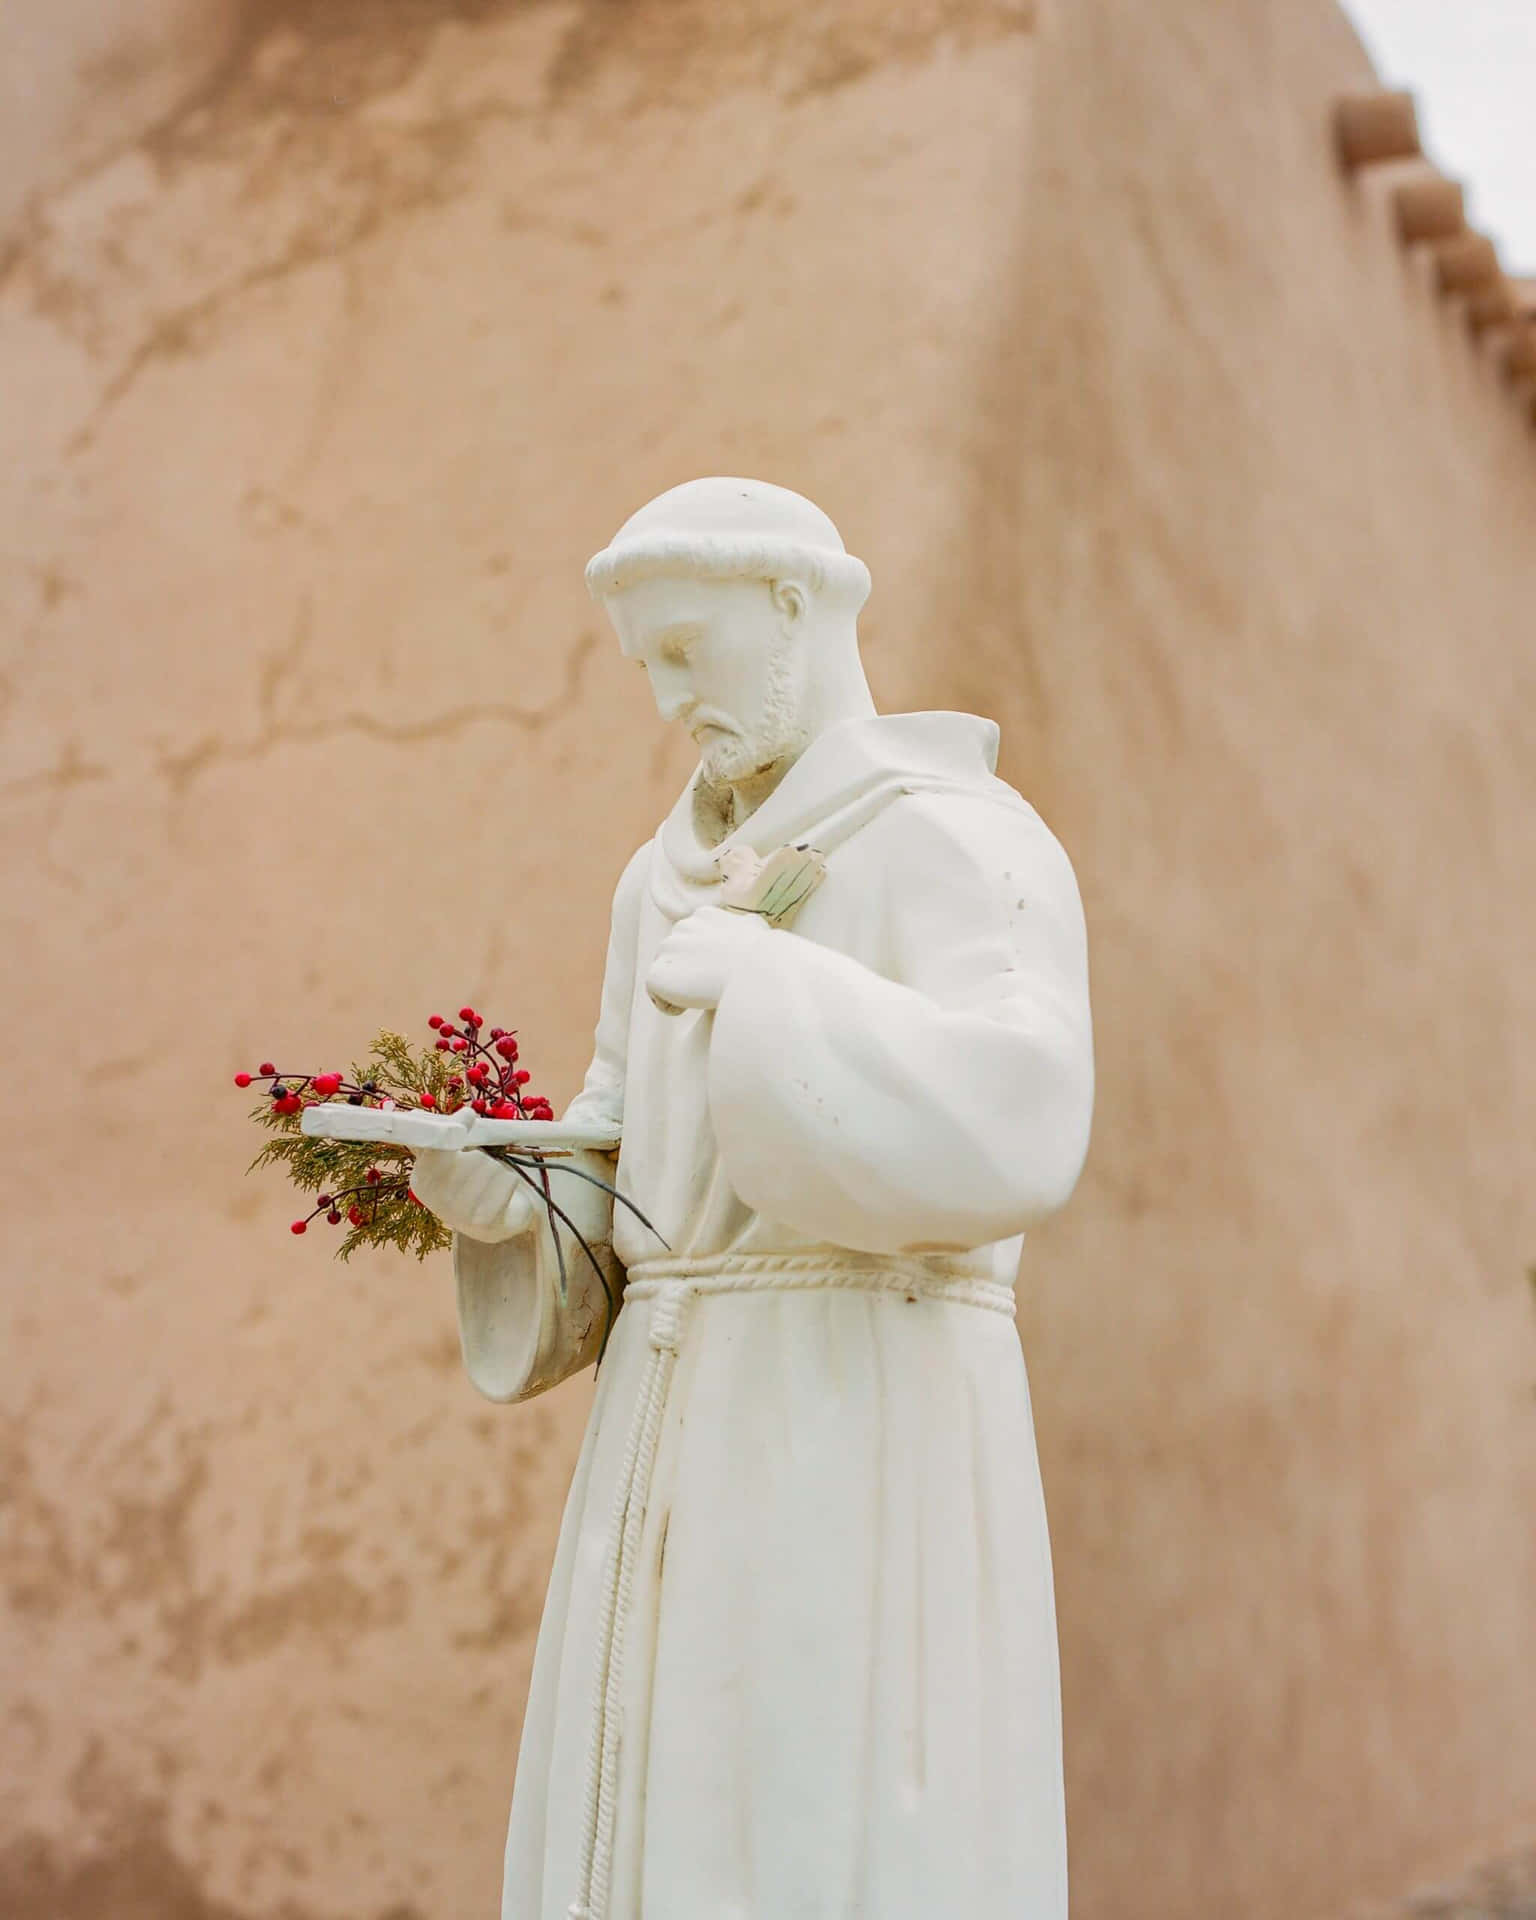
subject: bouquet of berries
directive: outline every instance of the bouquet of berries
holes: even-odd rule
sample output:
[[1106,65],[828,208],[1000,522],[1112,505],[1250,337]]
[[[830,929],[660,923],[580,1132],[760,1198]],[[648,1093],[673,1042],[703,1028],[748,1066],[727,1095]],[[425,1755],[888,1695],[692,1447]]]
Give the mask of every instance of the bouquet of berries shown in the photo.
[[[485,1024],[473,1007],[463,1007],[456,1023],[434,1014],[428,1022],[434,1040],[417,1048],[397,1032],[380,1032],[366,1061],[345,1072],[281,1073],[271,1061],[234,1077],[241,1089],[261,1085],[264,1095],[251,1116],[271,1135],[251,1165],[281,1164],[310,1203],[307,1212],[290,1224],[297,1236],[322,1217],[332,1228],[347,1226],[336,1253],[344,1261],[364,1246],[392,1246],[421,1258],[452,1243],[450,1231],[418,1201],[410,1186],[411,1148],[387,1140],[305,1132],[301,1118],[308,1108],[325,1105],[447,1115],[468,1112],[495,1121],[553,1122],[549,1099],[529,1091],[530,1073],[520,1065],[516,1033]],[[556,1222],[563,1223],[608,1287],[603,1265],[554,1197],[549,1174],[561,1171],[603,1188],[649,1225],[629,1201],[593,1174],[531,1146],[481,1146],[535,1188],[549,1215],[564,1292],[564,1254]]]

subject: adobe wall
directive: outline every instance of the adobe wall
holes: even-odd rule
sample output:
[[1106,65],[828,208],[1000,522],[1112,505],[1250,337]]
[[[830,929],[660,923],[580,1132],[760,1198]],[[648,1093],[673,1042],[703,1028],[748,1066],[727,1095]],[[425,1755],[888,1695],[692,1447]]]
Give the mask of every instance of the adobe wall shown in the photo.
[[13,1005],[3,1448],[0,1890],[15,1920],[431,1920],[491,1910],[531,1641],[588,1387],[509,1411],[477,1402],[460,1373],[446,1265],[330,1264],[275,1184],[241,1178],[254,1144],[229,1075],[268,1054],[317,1059],[468,997],[520,1028],[540,1085],[564,1098],[585,1064],[612,878],[688,774],[580,587],[585,556],[648,495],[695,472],[749,470],[822,501],[876,574],[865,649],[882,704],[979,706],[1003,721],[1006,766],[1073,851],[1091,918],[1101,1089],[1094,1157],[1072,1209],[1029,1250],[1021,1291],[1061,1601],[1075,1914],[1323,1916],[1491,1851],[1536,1829],[1533,1208],[1518,1149],[1533,1136],[1532,671],[1536,439],[1327,151],[1328,104],[1369,69],[1330,6],[1056,7],[840,4],[262,4],[202,16],[141,0],[137,64],[111,60],[104,11],[78,5],[83,50],[7,136],[28,201],[2,257],[6,928]]
[[1088,896],[1101,1082],[1091,1177],[1045,1246],[1020,1320],[1037,1379],[1063,1611],[1076,1887],[1085,1914],[1333,1915],[1536,1834],[1536,1321],[1527,1273],[1535,1247],[1536,898],[1530,883],[1536,775],[1536,434],[1419,259],[1400,253],[1376,189],[1339,180],[1328,136],[1332,97],[1366,76],[1348,29],[1324,7],[1133,8],[1061,6],[1040,45],[1029,236],[976,418],[995,422],[975,464],[975,490],[1002,498],[984,550],[1001,558],[993,604],[1022,603],[956,692],[1009,679],[1012,765],[1073,848]]

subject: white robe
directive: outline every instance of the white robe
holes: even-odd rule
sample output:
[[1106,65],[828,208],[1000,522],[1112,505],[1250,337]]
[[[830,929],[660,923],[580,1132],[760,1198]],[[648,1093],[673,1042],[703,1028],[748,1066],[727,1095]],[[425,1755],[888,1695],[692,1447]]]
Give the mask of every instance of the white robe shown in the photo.
[[[630,1272],[568,1501],[536,1653],[510,1821],[502,1914],[511,1920],[1062,1920],[1067,1908],[1057,1652],[1045,1511],[1010,1290],[1024,1229],[1067,1199],[1085,1154],[1093,1090],[1085,942],[1078,891],[1066,856],[1032,810],[995,776],[996,728],[968,715],[933,713],[851,721],[821,736],[726,846],[810,841],[828,855],[827,877],[791,929],[766,935],[731,979],[716,1013],[661,1014],[642,985],[652,955],[677,919],[716,897],[715,852],[697,839],[689,791],[617,887],[595,1059],[569,1116],[623,1123],[617,1179],[670,1246],[569,1177],[555,1191]],[[543,1389],[594,1358],[603,1299],[577,1255],[562,1309],[546,1227],[535,1237],[492,1248],[460,1238],[455,1252],[466,1366],[480,1390],[505,1401]]]

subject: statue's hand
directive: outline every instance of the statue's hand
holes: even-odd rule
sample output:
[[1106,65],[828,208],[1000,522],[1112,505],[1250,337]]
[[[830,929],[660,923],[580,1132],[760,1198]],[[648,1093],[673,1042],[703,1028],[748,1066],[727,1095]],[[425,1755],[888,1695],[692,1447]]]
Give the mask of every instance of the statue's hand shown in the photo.
[[764,939],[775,936],[759,914],[706,906],[678,924],[661,944],[646,977],[646,986],[653,999],[678,1008],[714,1009],[719,1003],[735,965]]
[[529,1189],[516,1173],[479,1150],[418,1149],[414,1157],[410,1186],[420,1200],[451,1230],[483,1243],[495,1244],[521,1236],[534,1226],[537,1212]]

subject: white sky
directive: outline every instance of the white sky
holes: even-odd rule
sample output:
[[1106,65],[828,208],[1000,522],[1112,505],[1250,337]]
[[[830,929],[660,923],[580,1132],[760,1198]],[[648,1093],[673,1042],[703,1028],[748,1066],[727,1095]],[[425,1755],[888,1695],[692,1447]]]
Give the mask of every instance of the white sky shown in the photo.
[[1536,0],[1342,0],[1387,84],[1415,91],[1426,151],[1446,172],[1467,186],[1470,221],[1495,238],[1506,272],[1536,275]]

